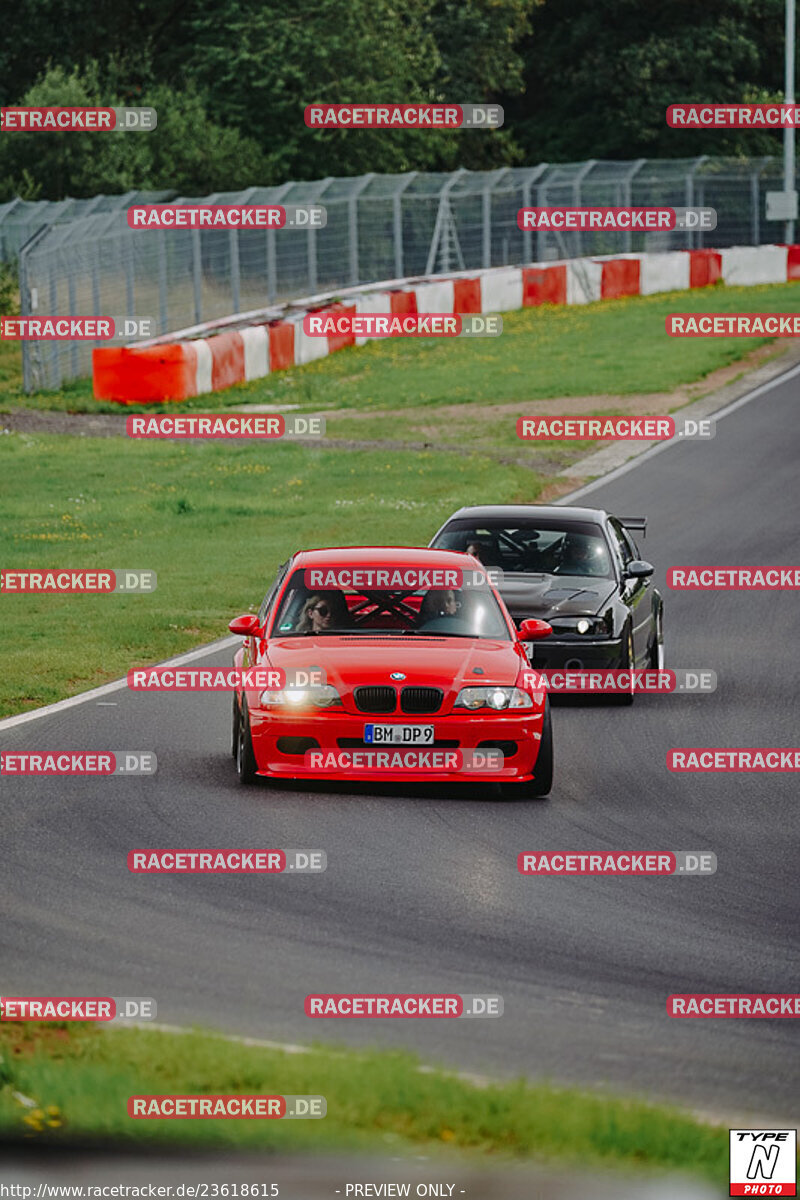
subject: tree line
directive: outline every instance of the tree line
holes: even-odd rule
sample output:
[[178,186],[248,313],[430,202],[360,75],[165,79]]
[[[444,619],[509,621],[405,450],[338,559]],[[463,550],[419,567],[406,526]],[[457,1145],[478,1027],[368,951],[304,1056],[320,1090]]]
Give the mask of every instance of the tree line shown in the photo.
[[[80,197],[131,190],[173,188],[186,196],[365,172],[441,171],[601,159],[780,154],[780,134],[763,131],[672,131],[664,123],[667,105],[684,101],[769,101],[783,98],[783,0],[452,0],[292,0],[65,0],[18,0],[4,12],[4,36],[0,49],[0,101],[4,105],[138,105],[158,109],[158,129],[151,133],[7,133],[0,137],[0,199]],[[306,129],[302,110],[309,104],[388,101],[497,102],[505,107],[506,125],[495,132],[330,130]]]

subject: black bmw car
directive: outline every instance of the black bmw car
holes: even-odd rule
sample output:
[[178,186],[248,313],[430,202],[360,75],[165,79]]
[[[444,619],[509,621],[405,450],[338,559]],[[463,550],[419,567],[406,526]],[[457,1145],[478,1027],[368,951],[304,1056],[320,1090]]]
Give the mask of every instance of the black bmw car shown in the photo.
[[517,626],[526,618],[545,619],[553,628],[552,636],[529,645],[532,665],[543,668],[618,668],[663,666],[663,599],[651,580],[655,567],[642,559],[632,533],[646,531],[645,517],[614,517],[603,510],[568,506],[500,505],[462,508],[450,517],[431,540],[430,546],[472,553],[487,567],[500,568],[504,575],[498,588]]

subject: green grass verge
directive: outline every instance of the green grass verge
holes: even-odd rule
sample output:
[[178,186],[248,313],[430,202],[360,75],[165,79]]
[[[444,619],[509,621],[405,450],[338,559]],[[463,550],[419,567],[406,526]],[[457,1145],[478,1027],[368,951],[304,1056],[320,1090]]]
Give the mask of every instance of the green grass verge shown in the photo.
[[[663,321],[674,311],[793,311],[800,301],[800,282],[733,288],[724,286],[566,307],[547,306],[503,314],[504,334],[496,339],[392,339],[345,350],[306,366],[279,372],[262,380],[198,398],[180,407],[204,410],[258,403],[298,406],[302,410],[353,407],[366,410],[451,403],[524,403],[562,396],[645,393],[666,390],[697,381],[718,368],[739,360],[767,339],[703,338],[678,340],[667,337]],[[20,347],[0,343],[0,407],[24,406],[82,411],[120,411],[119,406],[98,404],[92,397],[90,380],[73,381],[60,392],[24,396],[21,390]]]
[[[480,1087],[439,1071],[419,1071],[417,1059],[404,1052],[353,1052],[317,1047],[307,1054],[290,1054],[264,1047],[246,1046],[197,1031],[180,1035],[140,1029],[104,1031],[92,1026],[26,1024],[0,1027],[0,1133],[28,1132],[38,1139],[59,1140],[93,1137],[178,1144],[294,1151],[343,1150],[397,1154],[409,1150],[448,1154],[457,1152],[503,1160],[521,1159],[587,1167],[682,1169],[722,1182],[727,1172],[727,1130],[709,1126],[670,1108],[608,1095],[517,1081]],[[127,1117],[127,1097],[137,1094],[315,1094],[327,1099],[327,1117],[317,1121],[191,1120],[133,1120]],[[12,1095],[15,1090],[36,1103],[27,1108]]]
[[286,444],[243,442],[131,442],[127,440],[10,434],[0,438],[0,473],[4,482],[4,519],[0,527],[0,562],[4,568],[148,568],[158,572],[158,590],[148,595],[60,596],[4,594],[0,599],[6,636],[0,662],[0,716],[27,710],[124,675],[130,667],[157,661],[227,634],[228,620],[260,602],[280,563],[298,548],[364,543],[424,545],[452,510],[483,496],[499,503],[536,500],[544,480],[523,467],[502,467],[484,457],[388,451],[353,452]]

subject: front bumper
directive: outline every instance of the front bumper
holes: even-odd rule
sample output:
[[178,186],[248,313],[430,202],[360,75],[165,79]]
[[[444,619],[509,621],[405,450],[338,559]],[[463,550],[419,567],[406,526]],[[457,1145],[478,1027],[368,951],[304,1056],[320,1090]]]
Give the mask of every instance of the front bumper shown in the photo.
[[548,638],[542,641],[529,644],[529,654],[531,665],[539,669],[551,668],[556,669],[566,668],[575,670],[600,668],[610,669],[623,667],[627,665],[624,661],[623,639],[601,639],[576,635],[567,639]]
[[[275,710],[250,709],[249,714],[253,746],[259,775],[298,779],[409,781],[523,781],[531,778],[539,750],[543,717],[543,709],[524,710],[517,715],[483,711],[479,714],[454,714],[413,717],[395,714],[384,716],[328,710],[320,713],[285,713]],[[501,770],[455,770],[446,768],[404,769],[396,765],[353,768],[349,761],[355,751],[382,751],[403,756],[412,749],[436,751],[484,749],[502,747],[504,758]],[[365,745],[364,726],[369,723],[400,725],[433,725],[435,741],[428,746]],[[337,759],[336,768],[315,769],[305,763],[306,750],[333,752]]]

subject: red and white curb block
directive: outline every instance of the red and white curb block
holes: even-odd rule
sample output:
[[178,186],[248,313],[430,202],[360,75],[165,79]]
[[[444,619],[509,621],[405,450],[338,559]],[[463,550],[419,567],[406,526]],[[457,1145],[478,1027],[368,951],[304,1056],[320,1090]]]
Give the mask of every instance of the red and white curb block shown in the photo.
[[308,313],[376,314],[495,314],[544,304],[575,305],[629,296],[705,287],[720,280],[729,285],[752,285],[800,280],[800,245],[688,250],[579,259],[520,267],[503,267],[444,278],[397,280],[297,301],[288,313],[269,308],[186,329],[156,340],[123,347],[104,346],[93,350],[94,397],[124,403],[178,401],[260,378],[278,370],[311,362],[348,346],[365,344],[368,338],[351,333],[310,336],[302,327]]

